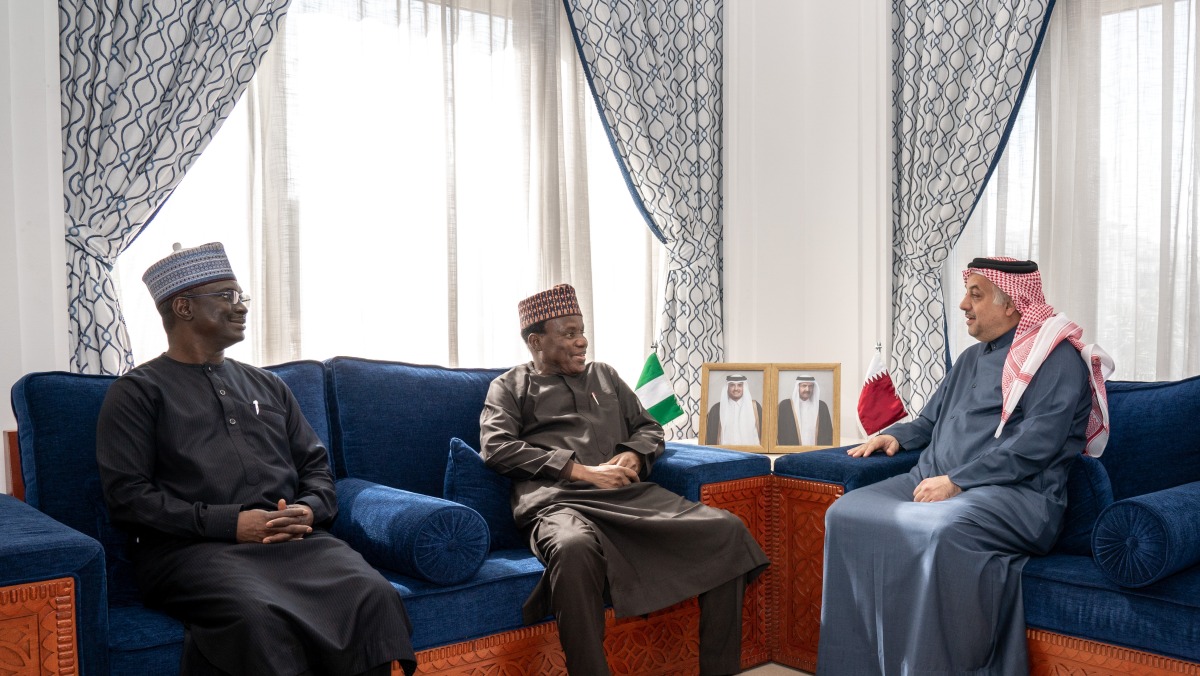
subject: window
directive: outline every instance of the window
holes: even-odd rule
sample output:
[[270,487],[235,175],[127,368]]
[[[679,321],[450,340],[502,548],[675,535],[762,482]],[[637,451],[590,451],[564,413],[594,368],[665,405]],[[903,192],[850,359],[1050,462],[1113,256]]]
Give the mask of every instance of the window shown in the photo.
[[252,331],[228,356],[260,364],[295,358],[323,359],[340,354],[446,365],[503,367],[529,359],[518,333],[516,302],[553,278],[591,285],[593,302],[592,353],[635,381],[647,353],[658,287],[653,284],[657,248],[624,183],[581,71],[561,5],[547,0],[434,4],[422,1],[377,3],[296,1],[248,93],[145,232],[118,261],[117,273],[136,360],[140,363],[165,350],[165,338],[139,275],[177,241],[189,246],[222,239],[242,285],[252,294]]
[[[1117,378],[1142,380],[1175,379],[1200,373],[1200,234],[1197,230],[1197,188],[1200,184],[1195,133],[1200,124],[1195,105],[1199,73],[1194,4],[1188,1],[1062,1],[1057,4],[1034,76],[1005,153],[943,274],[949,317],[958,317],[955,307],[962,294],[961,269],[976,255],[1006,255],[1037,260],[1042,268],[1048,302],[1085,327],[1084,342],[1097,342],[1115,358]],[[960,321],[950,321],[953,355],[971,343]]]

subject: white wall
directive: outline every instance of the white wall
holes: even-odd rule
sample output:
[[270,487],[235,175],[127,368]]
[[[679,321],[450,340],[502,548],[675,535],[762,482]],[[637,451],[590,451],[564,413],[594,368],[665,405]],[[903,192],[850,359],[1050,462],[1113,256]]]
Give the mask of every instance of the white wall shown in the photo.
[[[16,429],[8,398],[12,383],[29,371],[65,369],[68,364],[64,234],[60,128],[57,2],[0,2],[0,390],[4,403],[0,404],[0,430]],[[0,486],[8,488],[7,456],[0,463]]]
[[855,412],[858,392],[876,340],[888,345],[890,264],[890,64],[890,3],[882,0],[727,0],[725,7],[725,104],[724,301],[726,360],[733,362],[841,362],[841,431],[844,444],[861,437]]

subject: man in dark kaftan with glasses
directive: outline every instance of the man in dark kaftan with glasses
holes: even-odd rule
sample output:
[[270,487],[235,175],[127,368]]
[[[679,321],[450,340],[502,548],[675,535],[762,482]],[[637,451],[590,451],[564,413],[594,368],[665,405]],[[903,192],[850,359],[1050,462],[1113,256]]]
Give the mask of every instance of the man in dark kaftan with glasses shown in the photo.
[[169,350],[112,383],[98,419],[97,456],[105,497],[113,521],[133,535],[130,550],[145,605],[177,617],[186,627],[181,667],[182,674],[309,675],[388,674],[395,659],[411,674],[415,668],[409,620],[396,590],[356,552],[325,530],[337,513],[336,495],[325,446],[310,427],[289,388],[274,374],[224,357],[224,349],[244,339],[248,298],[242,293],[220,243],[177,251],[150,267],[143,278],[162,314]]
[[512,503],[516,522],[529,536],[530,545],[547,569],[523,610],[527,624],[554,614],[570,675],[591,676],[609,674],[603,646],[605,597],[610,598],[618,618],[646,614],[698,595],[700,607],[700,674],[728,674],[740,671],[742,601],[744,586],[768,564],[767,558],[740,519],[729,512],[694,503],[647,481],[653,461],[664,452],[664,431],[610,366],[586,361],[587,341],[575,290],[565,283],[518,303],[523,338],[533,358],[492,381],[481,418],[482,455],[490,468],[513,479]]
[[1081,343],[1082,329],[1045,302],[1037,264],[1008,258],[976,258],[963,274],[966,292],[961,304],[969,334],[979,342],[966,349],[915,421],[894,425],[847,453],[855,457],[923,448],[916,466],[908,473],[851,491],[833,503],[827,513],[821,626],[817,667],[820,675],[964,674],[1020,676],[1029,673],[1020,574],[1029,555],[1048,553],[1058,536],[1065,510],[1067,474],[1080,451],[1099,456],[1107,440],[1107,414],[1104,378],[1112,371],[1112,360],[1098,347]]

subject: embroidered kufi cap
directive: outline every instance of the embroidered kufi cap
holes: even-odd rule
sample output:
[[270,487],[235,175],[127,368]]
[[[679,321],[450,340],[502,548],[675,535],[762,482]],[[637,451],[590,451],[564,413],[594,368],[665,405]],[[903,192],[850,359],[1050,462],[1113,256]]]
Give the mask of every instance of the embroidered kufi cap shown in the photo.
[[222,244],[217,241],[192,248],[182,249],[178,243],[175,244],[173,253],[153,264],[147,269],[142,278],[157,305],[179,293],[211,282],[236,279]]
[[518,303],[518,310],[522,330],[543,321],[560,317],[582,314],[574,288],[568,284],[559,284],[548,290],[538,293],[523,300]]
[[743,382],[747,380],[746,376],[742,374],[731,374],[726,377],[726,382]]

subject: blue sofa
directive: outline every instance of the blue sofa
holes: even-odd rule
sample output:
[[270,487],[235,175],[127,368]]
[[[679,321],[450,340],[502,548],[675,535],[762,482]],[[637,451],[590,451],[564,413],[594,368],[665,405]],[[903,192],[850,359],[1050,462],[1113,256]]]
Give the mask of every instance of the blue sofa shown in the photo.
[[[1111,434],[1106,450],[1099,459],[1080,457],[1072,468],[1068,484],[1068,510],[1058,543],[1049,555],[1030,559],[1023,571],[1023,592],[1032,674],[1200,673],[1200,439],[1195,426],[1200,419],[1200,376],[1175,382],[1108,382]],[[780,482],[782,519],[806,520],[821,529],[777,558],[783,577],[796,581],[789,592],[793,602],[783,605],[782,624],[792,622],[805,628],[792,631],[793,645],[782,647],[783,662],[813,669],[821,601],[820,576],[804,573],[819,568],[823,551],[824,511],[838,495],[906,471],[915,465],[920,449],[908,449],[892,457],[849,458],[844,447],[788,456],[777,460],[773,469]],[[788,616],[788,607],[801,609]]]
[[[307,419],[329,447],[341,508],[332,532],[348,541],[389,580],[405,600],[423,673],[501,663],[526,672],[562,667],[552,621],[526,629],[521,622],[521,605],[542,573],[542,567],[516,533],[506,509],[505,483],[464,450],[478,447],[478,418],[489,383],[501,370],[445,368],[341,357],[324,362],[302,361],[271,367],[293,390]],[[141,605],[125,551],[126,536],[109,523],[95,464],[95,420],[112,377],[36,372],[23,377],[12,389],[26,502],[0,495],[0,641],[29,646],[27,652],[0,651],[0,669],[40,664],[49,673],[118,674],[176,674],[184,630],[177,621]],[[765,502],[744,498],[747,490],[768,485],[770,466],[766,457],[671,442],[650,478],[692,499],[721,504],[721,487],[731,488],[730,508],[744,518],[766,548]],[[611,622],[607,647],[617,672],[650,673],[694,658],[695,601],[657,615]],[[747,663],[766,661],[765,591],[752,588],[747,601],[748,641]],[[684,652],[662,651],[637,638],[653,634]],[[448,490],[472,507],[443,499]],[[74,615],[74,630],[64,629],[67,614]],[[460,454],[451,454],[452,438]]]

